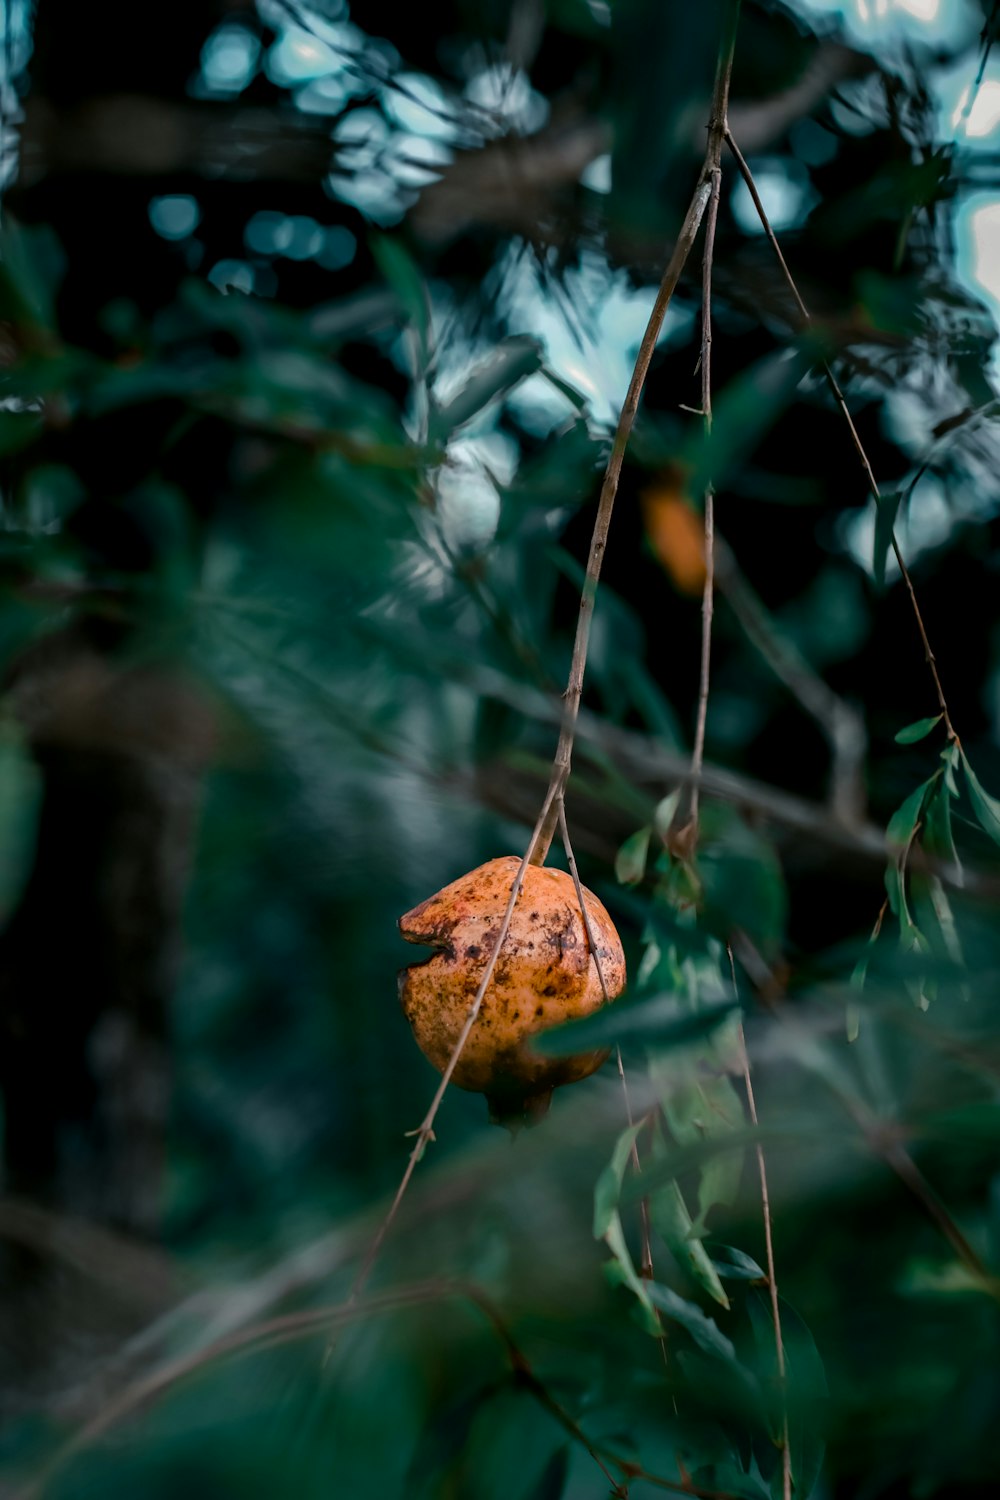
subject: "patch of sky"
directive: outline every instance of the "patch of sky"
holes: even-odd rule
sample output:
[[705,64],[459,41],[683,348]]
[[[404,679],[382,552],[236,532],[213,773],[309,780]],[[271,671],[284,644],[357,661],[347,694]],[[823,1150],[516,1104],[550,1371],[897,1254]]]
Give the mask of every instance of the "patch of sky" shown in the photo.
[[[599,255],[585,251],[579,267],[561,274],[566,298],[554,298],[533,258],[512,250],[505,267],[499,300],[509,329],[513,332],[528,330],[544,344],[546,366],[578,394],[594,420],[602,426],[616,422],[631,374],[634,359],[651,311],[654,290],[632,288],[625,272],[613,272]],[[550,430],[574,410],[571,401],[542,377],[535,376],[518,387],[508,401],[530,430]],[[662,339],[688,324],[692,314],[673,307],[668,310]]]
[[846,40],[863,50],[920,44],[936,49],[952,49],[968,45],[976,38],[982,25],[982,15],[972,0],[798,0],[798,4],[787,8],[806,16],[810,22],[835,26],[844,33]]
[[[753,161],[753,175],[762,203],[773,228],[779,233],[799,226],[818,200],[818,196],[810,181],[805,167],[795,160],[784,158],[770,163],[765,160]],[[734,182],[731,204],[735,219],[744,233],[765,233],[755,206],[742,177]]]
[[500,130],[505,131],[513,129],[525,134],[537,131],[547,122],[550,108],[548,100],[532,88],[525,73],[506,64],[493,63],[477,71],[465,87],[465,97],[495,121]]
[[[957,486],[947,491],[936,475],[928,474],[920,480],[909,500],[900,510],[896,519],[895,532],[903,556],[910,566],[921,554],[944,544],[958,525],[988,519],[996,510],[996,496],[982,494],[967,486]],[[842,513],[837,526],[838,540],[857,565],[870,576],[874,577],[873,554],[875,538],[876,508],[874,503]],[[886,562],[885,578],[889,584],[899,581],[901,574],[891,551]]]

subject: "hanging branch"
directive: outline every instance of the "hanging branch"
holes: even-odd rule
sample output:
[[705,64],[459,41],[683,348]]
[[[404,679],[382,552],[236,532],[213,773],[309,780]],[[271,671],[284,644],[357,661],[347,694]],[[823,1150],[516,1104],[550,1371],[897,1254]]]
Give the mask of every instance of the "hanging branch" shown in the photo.
[[426,1147],[434,1138],[433,1126],[440,1104],[479,1012],[509,928],[528,863],[543,865],[559,819],[559,802],[569,776],[584,677],[596,593],[625,453],[664,317],[696,239],[719,169],[740,1],[729,0],[710,114],[709,140],[702,166],[673,251],[665,270],[639,350],[615,434],[598,502],[566,689],[561,730],[546,795],[510,892],[507,907],[474,998],[425,1117],[414,1132],[415,1142],[395,1195],[363,1261],[351,1291],[349,1305],[360,1296]]
[[[750,168],[728,127],[725,132],[725,139],[749,191],[766,236],[776,257],[785,281],[798,309],[804,325],[809,326],[812,320],[786,261],[761,199]],[[910,573],[904,559],[894,529],[890,532],[891,548],[906,586],[925,656],[933,681],[939,707],[949,741],[960,745],[960,739],[952,723],[943,688]],[[868,484],[878,507],[883,504],[881,493],[843,392],[828,361],[823,359],[823,368],[833,396],[843,415]]]

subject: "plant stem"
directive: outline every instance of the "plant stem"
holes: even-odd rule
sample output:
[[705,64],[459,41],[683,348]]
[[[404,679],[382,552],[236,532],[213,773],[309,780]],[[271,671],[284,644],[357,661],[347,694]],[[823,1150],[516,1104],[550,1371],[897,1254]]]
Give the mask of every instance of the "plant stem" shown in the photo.
[[[961,743],[953,726],[936,662],[917,598],[911,575],[904,559],[893,528],[891,535],[891,547],[907,590],[927,664],[932,677],[938,704],[950,742]],[[760,197],[750,168],[727,127],[725,138],[750,194],[766,236],[777,259],[785,281],[794,299],[804,324],[808,326],[812,320],[785,259]],[[828,361],[821,361],[833,396],[846,422],[856,451],[871,492],[877,505],[882,505],[882,497],[869,460],[859,435],[842,389]]]

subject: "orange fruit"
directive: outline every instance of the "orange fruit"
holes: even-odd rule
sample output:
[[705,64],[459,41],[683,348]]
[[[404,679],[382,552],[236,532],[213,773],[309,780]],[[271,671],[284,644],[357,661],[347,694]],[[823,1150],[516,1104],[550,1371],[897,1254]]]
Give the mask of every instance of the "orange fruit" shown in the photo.
[[[496,966],[451,1080],[463,1089],[485,1093],[493,1119],[539,1118],[546,1111],[553,1088],[589,1076],[607,1058],[606,1048],[569,1057],[547,1057],[532,1049],[530,1038],[542,1030],[591,1014],[605,1003],[596,961],[590,949],[574,882],[566,872],[529,865]],[[401,917],[398,925],[405,940],[433,948],[431,956],[400,971],[400,1000],[421,1051],[443,1073],[472,1006],[500,927],[520,861],[515,855],[495,859],[464,875]],[[587,890],[584,899],[609,998],[617,998],[626,984],[625,960],[618,933],[604,905]]]

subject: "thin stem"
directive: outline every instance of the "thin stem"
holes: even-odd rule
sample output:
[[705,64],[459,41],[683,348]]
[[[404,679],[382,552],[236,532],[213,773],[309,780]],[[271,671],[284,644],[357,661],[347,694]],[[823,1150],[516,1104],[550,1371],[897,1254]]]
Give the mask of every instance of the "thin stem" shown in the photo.
[[507,907],[473,1001],[423,1122],[413,1134],[417,1137],[395,1194],[361,1265],[350,1296],[355,1299],[364,1288],[426,1146],[434,1139],[433,1125],[443,1097],[479,1012],[507,934],[528,864],[543,865],[559,819],[559,803],[569,775],[583,683],[595,597],[623,461],[663,319],[692,248],[712,192],[713,172],[719,168],[740,0],[730,0],[714,90],[706,156],[673,251],[663,277],[641,344],[620,416],[600,494],[590,548],[564,702],[561,728],[546,795],[522,860],[513,881]]
[[[724,137],[747,187],[764,230],[804,323],[808,326],[812,320],[785,259],[760,197],[750,168],[727,126]],[[891,534],[891,547],[905,584],[949,740],[958,743],[959,737],[953,726],[936,662],[919,605],[912,579],[893,530]],[[833,396],[845,420],[869,487],[877,505],[882,505],[882,497],[869,459],[862,443],[842,389],[826,359],[822,363]]]
[[[787,1373],[778,1294],[773,1244],[772,1223],[765,1156],[762,1144],[758,1141],[755,1146],[759,1175],[769,1295],[774,1329],[776,1360],[782,1403],[782,1439],[781,1443],[783,1500],[792,1500],[792,1479],[787,1402]],[[759,1129],[749,1058],[741,1019],[738,1024],[738,1035],[744,1083],[751,1122],[755,1130]],[[734,993],[738,992],[735,963],[732,947],[727,945]]]
[[[715,557],[714,509],[714,487],[710,479],[704,491],[704,545],[705,577],[703,590],[701,647],[698,702],[691,768],[692,781],[690,789],[689,820],[692,842],[697,838],[700,779],[703,764],[710,682],[711,644],[714,605]],[[701,399],[706,441],[711,439],[712,425],[711,353],[712,349],[711,303],[713,256],[721,186],[721,167],[715,166],[712,172],[703,261],[701,360]]]
[[[600,493],[597,513],[591,540],[564,703],[561,729],[553,764],[551,786],[561,790],[568,779],[582,691],[596,591],[605,552],[624,456],[663,320],[694,243],[710,194],[710,184],[702,173],[690,203],[672,255],[666,269],[645,330],[618,423]],[[530,846],[530,863],[544,865],[556,828],[558,813],[554,803],[545,821],[533,836]]]

